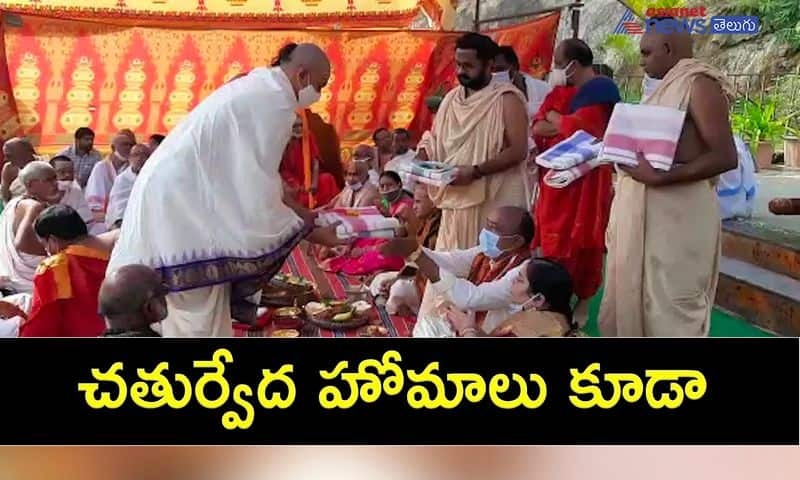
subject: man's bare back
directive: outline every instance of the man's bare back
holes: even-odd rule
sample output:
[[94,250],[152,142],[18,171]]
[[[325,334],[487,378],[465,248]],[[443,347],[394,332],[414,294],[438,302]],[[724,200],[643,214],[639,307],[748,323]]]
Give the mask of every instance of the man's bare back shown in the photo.
[[41,212],[47,207],[47,204],[29,197],[24,197],[15,205],[13,229],[14,235],[14,246],[19,252],[27,254],[45,256],[46,252],[41,244],[38,240],[33,227],[36,219]]

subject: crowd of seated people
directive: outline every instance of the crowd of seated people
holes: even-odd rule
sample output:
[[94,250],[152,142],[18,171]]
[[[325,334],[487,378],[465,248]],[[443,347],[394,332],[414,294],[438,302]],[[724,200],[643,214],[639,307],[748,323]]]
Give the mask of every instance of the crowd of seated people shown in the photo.
[[104,331],[105,325],[98,315],[97,294],[104,277],[108,258],[122,222],[126,204],[137,176],[154,149],[166,138],[161,135],[152,135],[146,144],[137,144],[134,134],[129,130],[120,131],[112,139],[110,155],[104,159],[94,147],[94,132],[85,126],[75,132],[74,143],[45,162],[27,138],[11,138],[2,145],[5,159],[0,187],[3,209],[0,218],[0,292],[4,308],[11,304],[20,314],[20,318],[0,328],[3,334],[25,336],[96,336]]

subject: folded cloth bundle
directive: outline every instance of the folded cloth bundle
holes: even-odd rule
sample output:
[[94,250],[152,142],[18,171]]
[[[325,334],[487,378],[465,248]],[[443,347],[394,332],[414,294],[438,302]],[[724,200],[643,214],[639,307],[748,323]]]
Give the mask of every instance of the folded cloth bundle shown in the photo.
[[401,225],[396,218],[383,216],[376,207],[365,207],[361,208],[338,208],[321,211],[315,222],[317,226],[327,226],[338,222],[342,222],[337,227],[337,236],[342,239],[355,237],[366,238],[394,238],[396,229]]
[[641,153],[654,168],[665,171],[670,169],[674,158],[679,137],[684,124],[685,112],[674,108],[652,105],[618,103],[615,107],[603,140],[603,149],[600,155],[604,161],[632,166],[638,165],[637,153]]
[[407,175],[417,182],[425,183],[439,187],[445,186],[449,184],[455,179],[457,172],[452,166],[438,162],[419,162],[421,163],[405,164],[400,166],[401,172]]
[[553,188],[564,188],[576,180],[587,174],[587,173],[605,162],[599,158],[595,158],[585,162],[581,163],[574,167],[564,170],[556,170],[552,169],[548,171],[544,178],[544,183]]
[[536,163],[546,168],[558,170],[566,170],[580,164],[588,161],[598,156],[602,147],[597,138],[582,130],[578,130],[573,135],[550,148],[536,157]]

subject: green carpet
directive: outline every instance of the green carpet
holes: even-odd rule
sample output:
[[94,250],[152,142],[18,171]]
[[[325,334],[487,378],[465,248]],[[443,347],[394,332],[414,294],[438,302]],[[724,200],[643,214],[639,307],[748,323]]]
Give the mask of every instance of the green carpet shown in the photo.
[[[769,337],[773,335],[762,330],[739,318],[731,316],[715,308],[712,314],[710,336],[713,337]],[[590,336],[596,337],[600,336],[597,326],[597,321],[600,303],[603,291],[602,288],[590,301],[589,319],[586,326],[583,331]]]

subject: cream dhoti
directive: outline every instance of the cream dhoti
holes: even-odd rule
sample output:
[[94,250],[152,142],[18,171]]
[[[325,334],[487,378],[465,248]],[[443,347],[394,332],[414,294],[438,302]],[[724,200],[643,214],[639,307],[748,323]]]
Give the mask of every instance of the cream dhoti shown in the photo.
[[137,177],[126,208],[119,239],[110,260],[109,272],[131,263],[147,264],[159,271],[171,293],[167,296],[169,312],[163,327],[166,336],[232,336],[232,318],[253,321],[257,306],[251,297],[259,292],[263,281],[276,273],[291,250],[310,229],[282,200],[282,185],[278,171],[283,152],[289,139],[298,103],[289,80],[281,69],[257,68],[247,75],[222,87],[197,106],[169,136],[148,161]]

